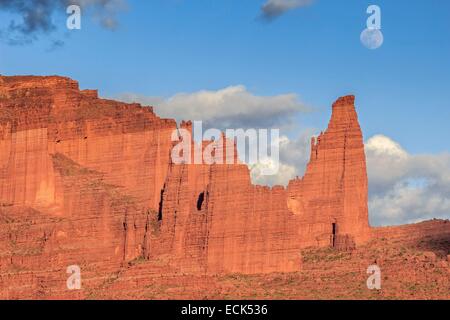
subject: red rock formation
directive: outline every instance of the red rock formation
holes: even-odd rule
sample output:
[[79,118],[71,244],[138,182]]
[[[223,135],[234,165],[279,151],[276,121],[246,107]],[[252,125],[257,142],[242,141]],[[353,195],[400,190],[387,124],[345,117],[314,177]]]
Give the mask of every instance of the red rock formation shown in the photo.
[[150,108],[143,108],[138,105],[98,99],[95,91],[79,91],[77,82],[59,77],[0,77],[0,203],[1,213],[0,272],[9,275],[13,269],[24,270],[25,274],[18,272],[17,277],[32,277],[27,282],[29,291],[35,292],[33,285],[36,274],[43,274],[43,282],[52,283],[52,275],[43,271],[59,270],[59,277],[66,278],[65,269],[70,264],[94,264],[98,272],[115,268],[135,258],[148,255],[151,238],[147,232],[152,213],[157,210],[162,187],[166,177],[171,147],[170,134],[176,127],[175,121],[158,118]]
[[[57,297],[65,290],[66,266],[73,264],[81,265],[91,285],[100,285],[106,274],[116,274],[124,266],[140,259],[165,262],[170,268],[191,273],[259,273],[296,271],[301,269],[300,249],[311,246],[351,249],[362,244],[370,238],[367,205],[367,179],[363,141],[352,96],[340,98],[333,106],[332,116],[327,130],[312,140],[310,161],[304,177],[290,181],[287,187],[265,187],[252,185],[248,167],[244,164],[177,164],[171,161],[172,134],[176,128],[175,120],[161,119],[154,114],[152,108],[99,99],[95,90],[79,90],[78,83],[65,77],[0,77],[0,296],[9,298],[38,297]],[[225,157],[236,148],[233,144],[226,144]],[[191,130],[191,122],[185,122],[180,127]]]
[[106,183],[126,187],[129,194],[134,196],[146,206],[156,209],[158,205],[160,192],[167,170],[171,145],[170,134],[176,127],[175,121],[159,119],[150,108],[143,108],[136,104],[126,104],[97,98],[96,91],[90,90],[79,91],[77,82],[69,79],[58,77],[0,77],[0,144],[2,151],[0,158],[1,173],[0,178],[0,198],[3,202],[24,205],[55,205],[59,204],[55,188],[55,175],[50,155],[61,153],[82,166],[105,173]]
[[[354,105],[354,96],[340,98],[334,105],[332,116],[328,129],[312,142],[310,162],[303,178],[291,181],[286,189],[279,187],[270,188],[251,185],[248,167],[242,164],[230,165],[171,165],[165,185],[161,210],[163,242],[169,244],[166,253],[172,254],[189,269],[213,272],[232,272],[255,273],[300,270],[299,249],[309,246],[332,246],[348,249],[369,239],[370,233],[368,221],[367,196],[367,180],[363,140]],[[201,200],[200,209],[195,205]]]
[[308,245],[326,245],[333,241],[338,246],[352,246],[356,243],[365,242],[369,237],[368,210],[367,206],[368,188],[364,148],[362,135],[354,105],[354,96],[349,96],[338,99],[333,105],[333,112],[327,130],[311,140],[311,157],[304,177],[290,182],[288,188],[288,208],[298,216],[300,221],[301,233]]

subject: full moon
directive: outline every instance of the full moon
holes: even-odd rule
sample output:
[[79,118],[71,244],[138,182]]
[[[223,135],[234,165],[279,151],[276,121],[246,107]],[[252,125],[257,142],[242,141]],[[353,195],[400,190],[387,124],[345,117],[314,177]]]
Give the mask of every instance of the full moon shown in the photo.
[[382,45],[384,40],[382,32],[378,29],[369,29],[367,28],[361,33],[360,38],[362,44],[369,49],[373,50],[378,48]]

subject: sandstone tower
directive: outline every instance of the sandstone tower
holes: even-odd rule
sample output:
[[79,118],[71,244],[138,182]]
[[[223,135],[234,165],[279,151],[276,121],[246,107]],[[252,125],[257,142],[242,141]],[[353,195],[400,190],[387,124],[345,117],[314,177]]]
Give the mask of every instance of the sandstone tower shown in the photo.
[[288,188],[288,209],[299,216],[301,233],[307,242],[311,241],[310,245],[330,245],[343,248],[352,247],[357,243],[361,243],[367,240],[369,236],[368,211],[368,186],[363,139],[354,104],[354,96],[347,96],[339,99],[333,104],[332,116],[326,131],[321,133],[317,138],[312,138],[310,160],[304,178],[291,181]]

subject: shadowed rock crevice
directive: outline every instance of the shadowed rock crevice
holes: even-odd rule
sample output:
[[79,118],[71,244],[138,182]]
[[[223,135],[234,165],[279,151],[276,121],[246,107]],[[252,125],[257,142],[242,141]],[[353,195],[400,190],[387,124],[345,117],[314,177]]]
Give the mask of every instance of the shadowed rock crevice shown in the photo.
[[197,202],[197,210],[200,211],[202,210],[202,206],[205,199],[205,193],[203,192],[201,192],[198,197]]

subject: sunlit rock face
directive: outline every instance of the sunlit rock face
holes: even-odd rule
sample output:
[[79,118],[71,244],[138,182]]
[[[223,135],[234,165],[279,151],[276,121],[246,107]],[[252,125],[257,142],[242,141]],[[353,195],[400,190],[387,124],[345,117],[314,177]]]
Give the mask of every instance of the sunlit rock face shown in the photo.
[[[59,297],[66,289],[66,267],[73,264],[80,265],[89,286],[101,285],[105,277],[136,261],[163,261],[180,272],[191,273],[260,273],[297,271],[301,269],[300,249],[312,246],[351,249],[370,239],[367,206],[367,175],[362,135],[354,105],[354,96],[343,97],[335,102],[329,126],[311,145],[311,158],[304,177],[292,180],[286,188],[277,186],[272,188],[252,185],[248,168],[245,164],[176,164],[171,161],[171,133],[178,128],[174,120],[158,118],[150,107],[99,99],[95,90],[80,90],[76,81],[64,77],[0,76],[0,292],[2,297]],[[192,129],[188,121],[181,125],[188,130]],[[83,293],[71,293],[73,297],[85,297]]]
[[[287,189],[280,187],[271,188],[251,185],[248,168],[243,164],[231,165],[170,165],[168,176],[162,195],[162,224],[163,244],[159,248],[167,247],[162,252],[172,252],[176,260],[187,270],[200,270],[210,272],[232,272],[259,273],[281,271],[295,271],[301,269],[299,249],[310,246],[333,246],[345,249],[350,249],[370,238],[367,203],[367,178],[363,140],[354,105],[354,96],[346,96],[335,102],[328,129],[311,143],[311,158],[304,177],[290,181]],[[200,199],[202,204],[196,207]]]

